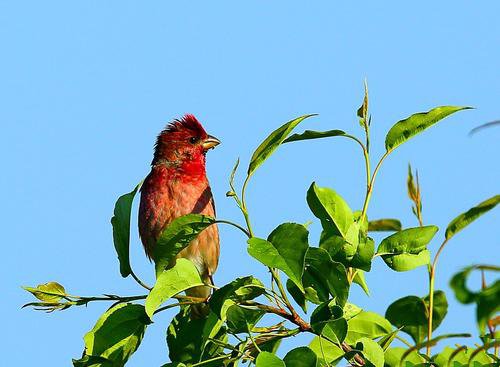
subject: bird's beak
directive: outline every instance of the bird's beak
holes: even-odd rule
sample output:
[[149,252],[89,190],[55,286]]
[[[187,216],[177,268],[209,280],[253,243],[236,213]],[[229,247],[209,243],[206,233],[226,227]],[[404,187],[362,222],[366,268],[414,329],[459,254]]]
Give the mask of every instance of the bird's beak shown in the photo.
[[220,144],[220,140],[210,135],[203,141],[202,145],[204,150],[206,151],[215,147]]

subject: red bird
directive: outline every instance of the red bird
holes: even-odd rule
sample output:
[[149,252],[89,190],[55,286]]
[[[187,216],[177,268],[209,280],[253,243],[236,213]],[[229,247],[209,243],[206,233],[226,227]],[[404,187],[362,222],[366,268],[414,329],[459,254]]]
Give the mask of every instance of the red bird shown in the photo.
[[[138,220],[140,236],[147,255],[151,259],[158,238],[161,232],[175,219],[186,214],[197,213],[215,217],[214,201],[207,177],[205,168],[206,152],[220,143],[215,137],[208,135],[202,126],[193,115],[187,114],[181,119],[176,119],[165,128],[159,135],[156,142],[151,169],[142,186]],[[205,284],[213,284],[212,277],[217,268],[219,256],[219,240],[218,229],[216,225],[212,225],[199,234],[200,235],[178,254],[176,258],[187,258],[195,264]],[[210,287],[200,286],[186,292],[189,296],[207,298],[210,294]],[[208,310],[204,304],[193,308],[193,315],[201,317]]]

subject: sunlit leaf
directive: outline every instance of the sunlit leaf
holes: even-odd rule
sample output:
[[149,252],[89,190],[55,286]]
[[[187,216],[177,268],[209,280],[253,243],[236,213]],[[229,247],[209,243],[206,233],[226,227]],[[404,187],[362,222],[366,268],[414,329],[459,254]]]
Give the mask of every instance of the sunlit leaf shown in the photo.
[[323,222],[332,225],[345,240],[352,243],[358,241],[358,232],[359,230],[352,233],[354,221],[353,213],[344,199],[333,190],[329,188],[318,187],[313,181],[307,193],[307,202],[313,214]]
[[252,175],[255,170],[279,147],[292,131],[296,126],[304,120],[312,116],[315,116],[315,114],[309,114],[297,118],[286,123],[271,133],[259,146],[252,155],[247,172],[248,176]]
[[340,360],[344,354],[343,350],[333,343],[316,335],[313,339],[309,345],[309,347],[317,356],[319,360],[321,366],[325,365],[329,363],[334,365],[336,361]]
[[370,292],[368,286],[366,282],[365,276],[365,272],[362,270],[358,269],[353,279],[353,283],[355,283],[359,285],[363,290],[366,294],[366,295],[370,296]]
[[381,219],[377,220],[369,221],[368,231],[400,231],[402,228],[401,222],[399,220],[395,219]]
[[344,305],[343,310],[343,317],[347,320],[349,320],[361,313],[364,310],[354,304],[348,302]]
[[500,195],[496,195],[482,202],[476,206],[470,209],[466,212],[461,214],[451,221],[446,230],[445,234],[445,238],[449,239],[461,230],[478,218],[493,208],[500,203]]
[[394,125],[390,129],[386,136],[385,145],[387,151],[393,150],[395,148],[419,133],[430,127],[439,121],[456,112],[463,110],[470,109],[470,107],[450,106],[440,106],[425,112],[414,114],[407,118],[399,121]]
[[108,366],[107,363],[99,364],[99,357],[104,358],[112,363],[109,366],[123,366],[130,357],[138,348],[142,340],[146,327],[150,322],[143,305],[121,303],[111,308],[102,315],[98,320],[93,329],[84,336],[85,348],[84,357],[88,356],[88,364],[81,364],[86,362],[79,359],[77,366]]
[[389,321],[382,316],[374,312],[362,311],[355,316],[348,320],[348,333],[345,341],[349,344],[354,344],[361,338],[365,337],[373,339],[387,335],[392,332],[392,327]]
[[259,354],[255,362],[256,362],[256,367],[286,367],[285,363],[278,357],[272,353],[266,352],[265,351],[260,353]]
[[378,343],[368,338],[364,337],[359,339],[356,345],[356,350],[361,351],[364,358],[366,360],[376,367],[384,367],[384,352]]
[[130,222],[132,203],[135,196],[139,188],[143,184],[141,182],[130,192],[119,197],[115,205],[114,211],[114,215],[111,219],[111,222],[113,230],[113,240],[115,249],[117,253],[120,265],[120,272],[123,278],[131,274],[131,269],[129,255],[130,229]]
[[36,288],[30,287],[23,287],[23,289],[31,293],[38,299],[44,302],[48,303],[52,303],[59,302],[62,298],[66,296],[65,288],[60,284],[56,282],[49,282],[44,284],[39,284]]
[[344,131],[340,130],[319,131],[305,130],[303,133],[299,134],[294,134],[292,135],[288,138],[283,141],[283,143],[287,143],[297,141],[315,139],[326,138],[330,137],[343,136],[347,134]]
[[471,366],[473,367],[494,366],[494,361],[484,350],[476,354],[470,361],[473,351],[474,353],[474,348],[467,347],[457,348],[452,348],[446,345],[441,352],[432,358],[433,362],[439,367]]
[[[385,316],[392,324],[410,335],[416,343],[422,342],[427,335],[428,329],[428,317],[427,309],[429,306],[429,301],[428,296],[422,298],[415,296],[406,296],[392,303],[387,309]],[[448,305],[444,291],[434,291],[433,323],[433,331],[439,326],[447,313]]]
[[[400,362],[403,355],[406,352],[407,348],[399,347],[392,347],[387,349],[384,354],[385,360],[384,362],[387,367],[399,367],[401,366]],[[423,364],[426,360],[416,351],[414,351],[408,355],[404,361],[408,363],[403,364],[403,366],[419,366]]]
[[256,237],[251,238],[247,241],[249,245],[247,250],[250,255],[265,265],[282,270],[299,288],[302,292],[304,290],[301,279],[304,269],[305,256],[308,248],[308,231],[303,225],[294,223],[284,223],[277,227],[269,236],[267,241]]
[[215,223],[215,219],[211,217],[199,214],[189,214],[177,218],[174,220],[163,230],[158,239],[155,247],[153,255],[155,262],[156,273],[158,277],[164,269],[168,267],[179,252],[189,245],[191,241],[195,239],[204,229]]
[[187,289],[197,286],[203,285],[203,283],[196,267],[189,259],[179,258],[173,267],[165,270],[161,273],[159,275],[153,288],[146,299],[145,306],[148,317],[151,317],[158,307],[164,302],[173,296]]
[[427,244],[431,241],[438,229],[436,226],[426,226],[424,227],[410,228],[397,232],[383,240],[378,248],[377,252],[381,254],[384,261],[391,269],[398,271],[408,271],[420,266],[428,264],[430,260],[430,254],[427,248]]

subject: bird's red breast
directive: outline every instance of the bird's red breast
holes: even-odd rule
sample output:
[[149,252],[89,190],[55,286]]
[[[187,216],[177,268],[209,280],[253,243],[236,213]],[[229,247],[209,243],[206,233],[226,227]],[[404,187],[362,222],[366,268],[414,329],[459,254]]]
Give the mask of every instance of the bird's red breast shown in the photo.
[[[159,235],[173,220],[181,216],[192,213],[204,214],[214,217],[215,213],[214,201],[205,170],[205,155],[207,150],[219,143],[216,139],[208,135],[193,115],[186,115],[182,120],[176,120],[160,133],[157,140],[151,171],[142,185],[139,212],[139,233],[147,255],[151,257]],[[205,230],[182,251],[176,256],[187,258],[195,264],[203,278],[210,278],[217,268],[219,253],[219,239],[217,225],[212,225]]]

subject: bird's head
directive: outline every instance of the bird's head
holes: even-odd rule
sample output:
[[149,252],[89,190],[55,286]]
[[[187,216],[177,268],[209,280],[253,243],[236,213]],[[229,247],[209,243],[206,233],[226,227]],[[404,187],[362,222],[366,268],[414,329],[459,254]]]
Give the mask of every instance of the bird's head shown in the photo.
[[154,156],[152,165],[165,164],[168,166],[185,170],[196,170],[199,165],[204,169],[206,152],[221,143],[216,137],[208,135],[198,120],[192,114],[187,114],[180,119],[177,119],[170,123],[166,127],[159,135],[156,142]]

